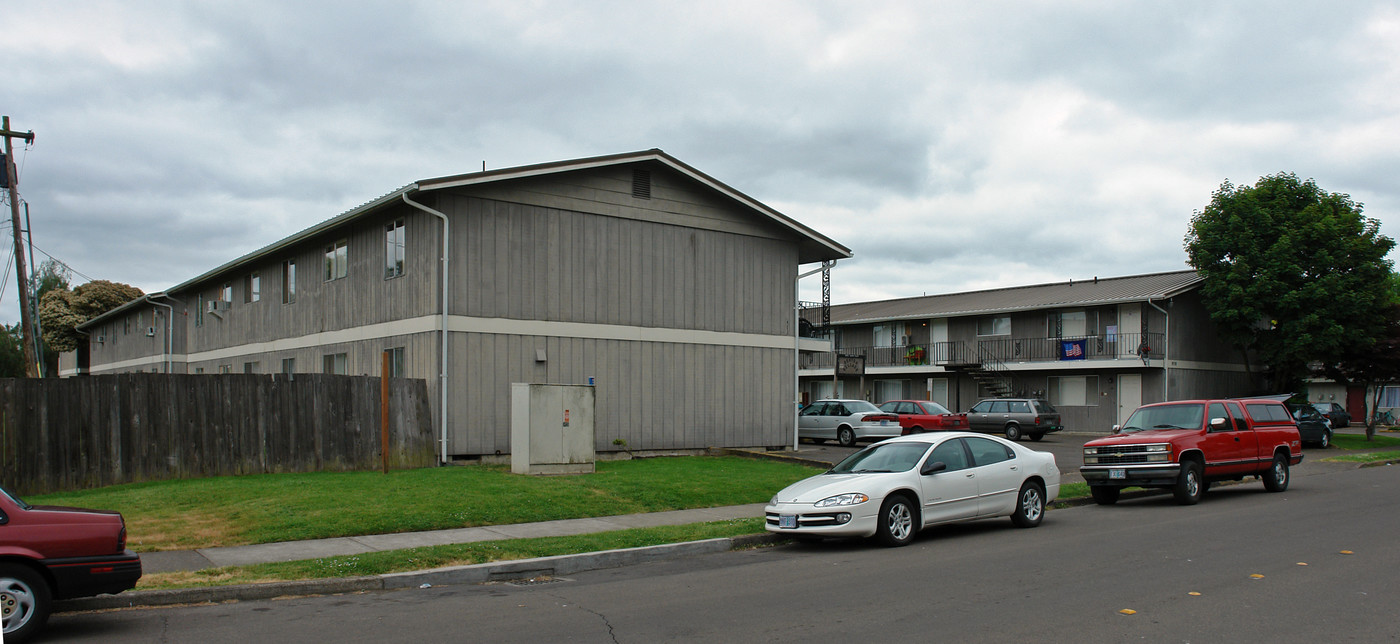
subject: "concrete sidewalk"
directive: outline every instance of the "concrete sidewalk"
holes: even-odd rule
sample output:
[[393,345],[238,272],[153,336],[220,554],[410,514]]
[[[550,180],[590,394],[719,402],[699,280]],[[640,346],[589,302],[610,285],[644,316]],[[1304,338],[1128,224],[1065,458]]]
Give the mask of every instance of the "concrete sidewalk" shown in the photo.
[[243,546],[145,553],[141,555],[144,573],[156,573],[199,570],[207,568],[302,560],[428,546],[523,538],[568,536],[643,527],[687,524],[763,516],[764,503],[744,505],[550,521],[545,522],[334,538]]

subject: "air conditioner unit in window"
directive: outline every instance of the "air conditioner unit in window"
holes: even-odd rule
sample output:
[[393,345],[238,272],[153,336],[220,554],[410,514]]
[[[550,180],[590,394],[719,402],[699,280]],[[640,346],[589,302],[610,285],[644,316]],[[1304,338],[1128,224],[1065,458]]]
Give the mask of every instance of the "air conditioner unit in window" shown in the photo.
[[230,307],[230,303],[226,301],[215,300],[207,302],[207,312],[214,313],[221,311],[227,311]]
[[95,336],[95,341],[98,343],[105,343],[105,335],[99,335]]
[[155,337],[156,333],[156,327],[152,326],[147,328],[146,335],[149,337]]

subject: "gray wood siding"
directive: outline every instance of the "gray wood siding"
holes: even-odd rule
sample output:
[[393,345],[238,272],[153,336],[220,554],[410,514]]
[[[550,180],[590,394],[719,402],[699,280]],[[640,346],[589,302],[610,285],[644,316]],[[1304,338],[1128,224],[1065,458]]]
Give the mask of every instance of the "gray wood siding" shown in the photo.
[[[452,341],[454,372],[449,376],[450,398],[465,402],[454,406],[449,450],[458,454],[486,454],[510,452],[509,383],[586,384],[591,375],[598,386],[595,447],[601,451],[621,451],[612,441],[623,438],[631,449],[692,449],[716,446],[780,446],[792,444],[792,351],[741,347],[486,334],[454,334]],[[537,348],[546,350],[546,363],[535,362]]]
[[[427,315],[437,312],[440,245],[440,223],[434,218],[404,205],[381,217],[370,218],[349,229],[325,235],[258,263],[209,281],[188,292],[176,294],[187,302],[190,317],[188,352],[193,353],[253,342],[262,342]],[[404,276],[384,279],[385,252],[384,225],[398,218],[405,219],[406,251]],[[348,276],[329,281],[324,280],[325,248],[341,239],[348,240]],[[223,284],[230,282],[234,291],[230,308],[222,317],[195,310],[201,293],[205,302],[218,298]],[[283,304],[282,261],[295,258],[297,266],[295,303]],[[261,299],[256,302],[245,302],[245,277],[255,270],[261,274]],[[201,326],[195,326],[195,315],[201,316]]]
[[636,220],[582,215],[575,212],[453,195],[442,199],[443,210],[453,218],[453,256],[452,311],[454,315],[786,335],[792,332],[791,310],[796,272],[796,247],[792,242]]

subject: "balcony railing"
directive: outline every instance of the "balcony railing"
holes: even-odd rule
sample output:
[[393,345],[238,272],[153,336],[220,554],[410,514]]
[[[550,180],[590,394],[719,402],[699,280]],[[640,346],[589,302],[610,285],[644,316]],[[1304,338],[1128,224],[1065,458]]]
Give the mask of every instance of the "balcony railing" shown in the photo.
[[[984,365],[998,361],[1006,365],[1030,362],[1055,362],[1067,360],[1139,360],[1145,357],[1150,360],[1161,360],[1164,356],[1164,335],[1160,333],[1120,333],[1112,335],[1102,335],[1067,338],[984,338],[972,342],[956,341],[877,347],[837,347],[834,353],[807,353],[802,356],[802,369],[834,368],[835,354],[865,356],[867,367]],[[1073,342],[1067,352],[1065,342]]]

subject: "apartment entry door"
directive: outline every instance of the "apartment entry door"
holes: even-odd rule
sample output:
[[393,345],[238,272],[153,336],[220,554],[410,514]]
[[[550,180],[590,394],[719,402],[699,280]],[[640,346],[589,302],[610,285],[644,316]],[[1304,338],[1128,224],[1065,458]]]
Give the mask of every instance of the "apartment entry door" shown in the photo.
[[1142,341],[1141,310],[1140,303],[1119,305],[1117,344],[1120,356],[1133,356],[1137,354],[1138,347]]
[[1142,374],[1120,374],[1118,378],[1117,395],[1118,405],[1117,424],[1121,425],[1125,423],[1130,415],[1142,404]]

